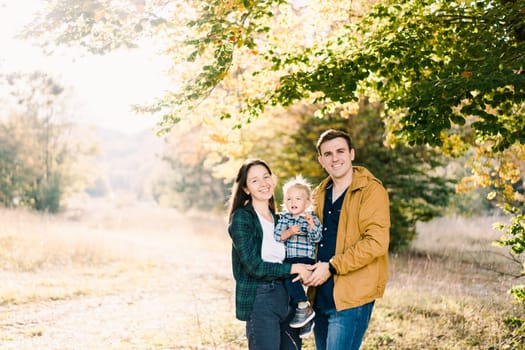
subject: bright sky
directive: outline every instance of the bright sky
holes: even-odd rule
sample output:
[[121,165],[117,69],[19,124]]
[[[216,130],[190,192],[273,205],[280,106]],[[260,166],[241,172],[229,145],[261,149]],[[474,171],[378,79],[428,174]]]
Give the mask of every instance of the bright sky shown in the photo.
[[167,67],[152,48],[114,53],[102,56],[71,57],[45,56],[40,49],[20,40],[14,39],[14,35],[26,23],[31,20],[33,13],[43,1],[39,0],[0,0],[0,43],[2,44],[0,52],[0,71],[9,72],[19,71],[30,72],[38,69],[56,76],[65,87],[72,87],[76,100],[72,103],[75,110],[75,120],[130,133],[153,127],[157,121],[150,115],[134,115],[130,108],[131,105],[151,101],[156,97],[161,97],[168,86],[164,73]]

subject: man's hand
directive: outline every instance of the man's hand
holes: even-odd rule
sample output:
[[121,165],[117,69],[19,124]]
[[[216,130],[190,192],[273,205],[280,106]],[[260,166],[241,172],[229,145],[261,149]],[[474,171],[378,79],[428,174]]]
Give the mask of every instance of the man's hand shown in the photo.
[[331,276],[329,269],[329,262],[319,262],[314,265],[312,265],[308,268],[313,272],[307,279],[303,280],[303,284],[307,286],[317,286],[321,285],[327,281]]

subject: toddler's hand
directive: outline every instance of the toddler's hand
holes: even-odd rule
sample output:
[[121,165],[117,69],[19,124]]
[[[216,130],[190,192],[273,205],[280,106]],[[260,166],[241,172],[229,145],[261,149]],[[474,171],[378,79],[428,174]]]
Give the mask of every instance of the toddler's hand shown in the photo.
[[294,225],[289,228],[290,232],[291,230],[292,235],[296,235],[300,233],[301,233],[300,226],[298,225]]
[[308,225],[311,230],[315,228],[315,223],[311,214],[306,213],[304,216],[308,224]]

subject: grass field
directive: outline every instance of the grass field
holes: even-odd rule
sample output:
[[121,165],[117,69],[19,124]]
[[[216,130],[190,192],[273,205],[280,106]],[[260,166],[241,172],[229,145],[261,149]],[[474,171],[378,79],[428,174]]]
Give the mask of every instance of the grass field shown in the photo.
[[[194,213],[181,214],[169,209],[97,203],[93,206],[57,216],[42,215],[21,211],[0,209],[0,349],[9,349],[245,349],[244,324],[234,319],[233,292],[234,284],[230,269],[230,244],[224,218]],[[501,234],[491,229],[491,223],[500,219],[489,218],[443,218],[418,225],[418,236],[409,252],[391,256],[389,282],[384,298],[378,300],[362,349],[512,349],[522,345],[509,346],[512,329],[502,321],[512,315],[523,317],[524,310],[513,303],[507,291],[511,286],[524,282],[516,278],[521,268],[510,261],[504,251],[490,244]],[[302,349],[315,349],[310,337]]]

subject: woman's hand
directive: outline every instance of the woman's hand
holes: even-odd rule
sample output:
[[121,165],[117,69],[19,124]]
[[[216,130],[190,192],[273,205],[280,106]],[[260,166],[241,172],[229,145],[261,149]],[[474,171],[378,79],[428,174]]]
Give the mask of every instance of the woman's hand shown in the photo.
[[304,281],[310,278],[310,276],[312,273],[310,270],[313,265],[294,263],[296,264],[292,264],[291,273],[292,274],[297,274],[298,276],[293,279],[293,282],[300,281]]
[[307,265],[311,271],[311,273],[307,279],[303,279],[303,284],[307,286],[318,286],[326,282],[330,278],[331,274],[329,268],[329,262],[318,262],[314,265]]

